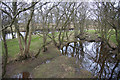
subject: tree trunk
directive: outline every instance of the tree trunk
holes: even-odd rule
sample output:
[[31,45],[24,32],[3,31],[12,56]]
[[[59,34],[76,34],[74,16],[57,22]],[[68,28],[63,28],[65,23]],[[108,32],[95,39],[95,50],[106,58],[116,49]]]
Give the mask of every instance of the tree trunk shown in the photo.
[[6,41],[5,36],[6,35],[5,31],[2,31],[3,39],[4,50],[3,57],[3,67],[2,76],[3,78],[6,72],[6,68],[8,57],[8,50]]
[[55,40],[55,30],[52,25],[52,40],[55,46],[57,46],[57,42]]
[[30,30],[29,35],[29,39],[28,43],[27,54],[29,53],[30,43],[31,45],[31,40],[32,30]]
[[[5,36],[6,38],[6,34],[5,30],[2,30],[3,43],[1,44],[3,45],[2,52],[3,56],[2,57],[3,61],[2,59],[2,76],[3,78],[6,72],[6,69],[8,57],[8,50],[6,40]],[[2,14],[0,10],[0,21],[1,25],[0,28],[4,29],[3,28],[3,26],[2,19],[3,19],[1,15],[3,15],[3,12]],[[0,3],[1,5],[1,1]],[[1,7],[1,6],[0,5],[0,7]],[[1,40],[1,42],[2,42],[2,41]]]
[[11,25],[10,29],[11,28],[12,39],[16,38],[15,37],[14,33],[13,35],[13,30]]
[[119,39],[120,35],[119,32],[116,28],[115,30],[116,40],[118,44],[117,46],[118,50],[118,55],[120,52],[120,37]]
[[17,30],[18,42],[19,43],[20,55],[23,55],[23,48],[21,39],[19,30]]
[[[31,41],[32,30],[32,26],[30,29],[30,23],[32,19],[34,12],[34,8],[33,6],[31,10],[30,19],[28,21],[26,28],[25,43],[24,41],[25,44],[23,45],[25,45],[24,50],[24,56],[27,56],[28,58],[29,54],[29,50]],[[27,40],[29,34],[28,44],[27,45]],[[34,3],[35,2],[32,2],[32,6]]]
[[[19,29],[18,24],[18,20],[15,18],[14,24],[16,32],[17,32],[18,42],[19,43],[20,55],[23,55],[23,48],[21,39]],[[14,2],[12,3],[13,7],[13,16],[15,16],[17,12],[17,2]]]
[[43,46],[44,44],[43,48],[43,52],[45,52],[47,49],[45,45],[46,43],[46,34],[45,25],[43,21]]

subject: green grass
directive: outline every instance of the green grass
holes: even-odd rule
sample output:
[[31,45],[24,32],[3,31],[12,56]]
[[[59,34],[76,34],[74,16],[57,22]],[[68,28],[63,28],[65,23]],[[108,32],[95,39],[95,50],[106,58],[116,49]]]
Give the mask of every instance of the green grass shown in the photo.
[[[112,33],[114,35],[111,35],[110,40],[111,41],[116,44],[117,44],[115,33],[115,30],[111,29],[113,30],[108,34],[107,35],[111,34]],[[94,34],[95,32],[95,30],[88,30],[88,33]],[[99,32],[98,35],[99,36],[101,36]]]
[[46,62],[46,60],[52,60],[52,59],[57,57],[61,55],[60,51],[58,50],[57,49],[55,46],[50,44],[51,45],[46,46],[48,47],[48,50],[46,52],[42,52],[41,50],[41,52],[37,58],[32,60],[31,59],[23,60],[22,63],[18,61],[18,62],[10,64],[7,65],[9,69],[10,69],[12,70],[8,70],[6,74],[7,74],[7,77],[10,77],[17,74],[25,71],[26,72],[32,71],[33,70],[39,66],[40,65]]
[[[7,40],[8,53],[9,57],[13,58],[17,57],[16,56],[19,52],[19,47],[18,40],[16,37],[15,39],[11,39]],[[37,52],[38,50],[41,46],[43,42],[43,38],[39,36],[35,35],[32,35],[31,43],[30,47],[30,51],[32,51]],[[49,37],[47,41],[51,40],[49,39]]]
[[16,54],[17,53],[19,52],[19,48],[18,41],[17,39],[9,39],[11,40],[7,40],[8,53],[9,57],[14,57]]
[[[15,39],[11,39],[7,40],[8,52],[9,57],[15,57],[19,52],[19,48],[18,39],[17,38]],[[30,50],[35,51],[38,49],[40,49],[38,48],[42,45],[39,45],[43,42],[42,37],[36,36],[37,35],[32,35],[31,43],[30,48]]]
[[[17,38],[15,39],[11,39],[7,40],[8,51],[9,57],[14,58],[19,52],[19,48],[18,39]],[[31,43],[30,47],[30,51],[34,51],[32,52],[36,53],[43,43],[43,38],[37,35],[32,35]],[[116,40],[115,35],[112,35],[110,38],[110,40],[116,44],[117,44]],[[55,32],[56,39],[54,40],[58,41],[58,36],[59,32]],[[88,30],[88,33],[94,34],[95,32],[95,30]],[[69,31],[68,34],[69,35],[72,33],[74,33],[74,31]],[[47,41],[50,41],[50,38],[47,38]],[[48,35],[52,37],[52,34],[48,34]],[[63,34],[64,33],[60,34],[63,35]],[[98,34],[99,36],[101,35],[99,34]],[[113,30],[112,32],[114,32]],[[66,37],[66,36],[65,35],[65,37]]]
[[92,74],[88,71],[84,69],[80,69],[78,74],[77,72],[76,74],[76,68],[78,68],[81,66],[78,64],[81,64],[79,61],[77,65],[75,62],[76,62],[76,59],[72,57],[73,58],[69,58],[66,56],[60,56],[58,57],[57,57],[51,60],[50,63],[44,64],[38,66],[32,71],[34,78],[88,78],[92,77]]
[[110,39],[110,40],[116,44],[117,44],[116,38],[115,34],[111,36]]
[[[16,56],[19,52],[19,47],[18,40],[16,37],[15,39],[11,39],[7,40],[8,54],[9,57],[11,58],[15,58]],[[42,36],[34,35],[32,35],[31,43],[30,47],[30,51],[34,52],[35,54],[37,52],[40,47],[41,47],[43,43],[43,39]],[[57,41],[58,40],[58,36],[59,32],[55,32],[56,40]],[[50,38],[47,38],[47,42],[51,40]],[[48,34],[48,35],[52,37],[52,34]],[[69,34],[72,32],[67,33]],[[3,51],[4,51],[4,50],[3,49]]]
[[95,33],[95,30],[86,30],[88,31],[84,31],[90,33]]

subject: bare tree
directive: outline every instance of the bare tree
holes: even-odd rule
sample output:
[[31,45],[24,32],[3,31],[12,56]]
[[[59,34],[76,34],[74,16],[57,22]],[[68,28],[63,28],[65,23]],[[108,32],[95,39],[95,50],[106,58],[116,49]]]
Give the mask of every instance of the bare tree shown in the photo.
[[[3,63],[2,67],[3,71],[2,69],[2,76],[3,78],[6,72],[6,68],[8,57],[8,50],[6,40],[6,33],[7,31],[6,30],[2,30],[2,32],[3,44],[2,53],[3,55],[2,60],[3,58],[2,65]],[[1,27],[2,28],[8,24],[10,23],[7,23],[7,20],[9,20],[5,17],[5,13],[4,15],[3,12],[0,14],[0,19],[3,19],[2,20],[1,24],[2,22]],[[2,14],[2,18],[1,17]],[[1,4],[1,3],[0,2],[0,4]],[[10,21],[8,21],[8,22],[9,22]]]

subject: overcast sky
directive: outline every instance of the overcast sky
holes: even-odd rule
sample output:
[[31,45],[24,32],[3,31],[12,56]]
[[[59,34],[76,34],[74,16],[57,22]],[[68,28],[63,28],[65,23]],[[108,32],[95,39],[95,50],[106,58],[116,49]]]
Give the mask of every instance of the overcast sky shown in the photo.
[[[32,0],[35,1],[48,2],[61,2],[59,1],[66,2],[116,2],[120,1],[120,0]],[[12,2],[12,1],[25,2],[29,3],[33,1],[31,0],[0,0],[1,1]]]

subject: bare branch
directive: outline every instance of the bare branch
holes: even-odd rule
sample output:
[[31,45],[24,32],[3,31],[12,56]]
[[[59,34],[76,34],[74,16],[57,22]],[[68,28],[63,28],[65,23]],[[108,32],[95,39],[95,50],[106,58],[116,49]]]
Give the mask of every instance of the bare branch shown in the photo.
[[12,13],[12,10],[6,3],[2,2],[3,6],[4,4]]
[[[18,15],[22,12],[23,12],[30,9],[38,3],[39,2],[35,2],[34,4],[27,8],[25,8],[17,13],[12,19],[12,20],[11,24],[5,27],[1,30],[0,31],[7,29],[7,28],[12,26],[17,16]],[[0,8],[0,10],[1,10],[1,9]],[[4,10],[3,9],[3,11],[4,11]],[[5,10],[5,12],[6,12],[6,11]]]
[[4,12],[6,14],[12,19],[12,18],[11,14],[1,8],[0,9],[0,10]]

